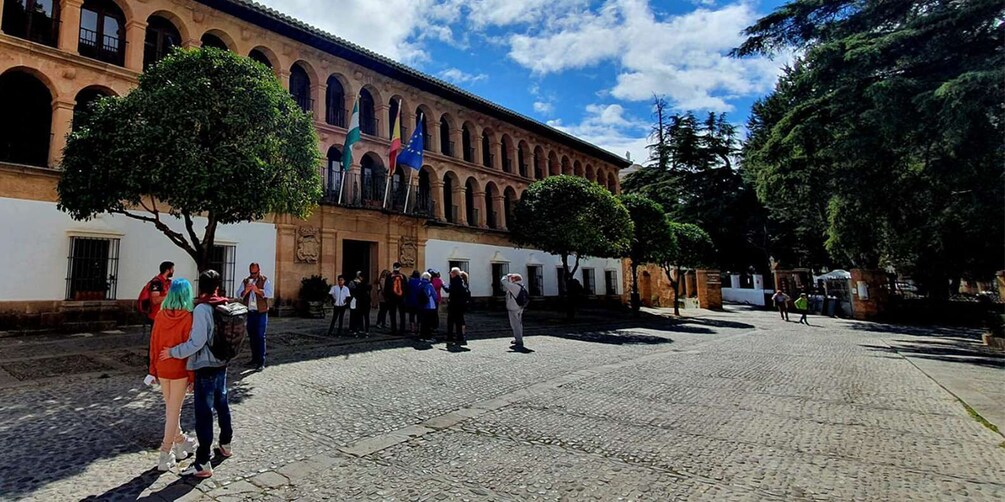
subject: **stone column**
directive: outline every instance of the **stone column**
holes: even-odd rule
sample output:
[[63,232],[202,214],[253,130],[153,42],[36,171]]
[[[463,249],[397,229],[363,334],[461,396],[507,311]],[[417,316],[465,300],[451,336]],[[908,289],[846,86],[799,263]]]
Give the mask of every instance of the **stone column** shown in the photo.
[[131,20],[126,25],[125,68],[139,72],[143,71],[145,39],[147,23],[139,20]]
[[312,93],[314,118],[315,122],[322,123],[327,123],[327,116],[326,118],[327,105],[326,97],[327,84],[318,84],[313,86]]
[[283,88],[289,91],[290,87],[290,81],[291,73],[287,70],[278,69],[276,72],[278,78]]
[[714,310],[720,310],[722,306],[721,276],[719,271],[715,270],[696,270],[697,286],[697,295],[700,308]]
[[503,170],[501,154],[501,142],[496,140],[492,139],[490,151],[492,158],[492,168],[498,171],[502,171]]
[[501,195],[496,195],[492,201],[493,206],[496,216],[497,229],[506,230],[508,225],[508,219],[505,210],[504,201],[505,197]]
[[60,7],[60,19],[57,46],[60,50],[72,53],[77,53],[78,49],[80,26],[81,8],[83,4],[83,0],[61,0]]
[[350,168],[346,173],[343,182],[349,184],[343,188],[344,192],[342,196],[342,205],[346,205],[351,201],[356,200],[357,197],[362,195],[362,188],[360,185],[362,181],[361,176],[361,165],[355,151]]
[[444,208],[444,195],[443,190],[444,186],[444,182],[440,180],[435,181],[431,181],[430,188],[434,206],[434,215],[435,219],[442,221],[446,219],[445,217],[449,208]]
[[455,128],[451,130],[451,142],[453,143],[452,148],[451,156],[459,159],[463,159],[463,143],[462,128]]
[[[402,138],[401,136],[402,148],[403,148],[407,145],[412,133],[415,128],[415,114],[407,109],[402,109],[400,114],[401,116],[401,130]],[[384,116],[386,117],[390,107],[384,109]],[[390,126],[388,126],[388,131],[390,130]]]
[[[378,137],[385,138],[389,138],[392,125],[388,122],[388,116],[390,108],[389,104],[383,103],[375,103],[375,107],[376,129]],[[348,121],[351,120],[351,109],[347,118],[347,128],[348,126]],[[407,139],[402,138],[403,146],[407,141]]]
[[487,217],[485,203],[485,194],[484,190],[478,190],[473,193],[474,205],[478,212],[476,216],[476,226],[482,228],[487,228]]
[[48,164],[52,168],[57,168],[61,160],[62,156],[67,140],[67,135],[71,132],[73,115],[75,105],[75,101],[67,101],[55,101],[52,106],[52,114],[51,135]]
[[482,140],[482,136],[479,134],[473,134],[471,140],[471,144],[474,154],[472,159],[473,163],[479,165],[483,165]]
[[457,214],[456,223],[468,225],[467,219],[465,190],[464,185],[453,187],[453,196],[452,196],[454,204],[457,208]]

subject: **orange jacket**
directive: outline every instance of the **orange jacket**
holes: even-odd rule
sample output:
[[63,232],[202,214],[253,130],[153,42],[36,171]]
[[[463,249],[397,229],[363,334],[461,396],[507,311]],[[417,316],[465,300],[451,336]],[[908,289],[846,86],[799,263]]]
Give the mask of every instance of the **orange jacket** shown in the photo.
[[151,331],[149,373],[155,377],[173,380],[187,378],[194,382],[194,372],[186,371],[186,359],[179,359],[171,358],[161,361],[157,360],[162,349],[176,346],[185,342],[189,339],[193,322],[192,313],[182,310],[159,310]]

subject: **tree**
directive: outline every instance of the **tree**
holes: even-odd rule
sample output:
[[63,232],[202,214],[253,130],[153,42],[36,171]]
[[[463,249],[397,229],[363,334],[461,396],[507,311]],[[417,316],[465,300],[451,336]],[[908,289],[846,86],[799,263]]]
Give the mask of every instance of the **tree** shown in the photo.
[[672,229],[664,211],[660,205],[653,201],[637,194],[627,194],[619,197],[622,203],[628,211],[633,224],[634,230],[632,237],[631,247],[627,255],[631,261],[632,286],[631,301],[633,311],[637,314],[641,304],[638,285],[638,267],[644,263],[656,263],[661,253],[665,253],[667,249],[677,245],[673,240]]
[[1005,130],[1005,37],[1002,26],[1005,4],[989,0],[958,2],[944,0],[834,1],[794,0],[747,28],[747,39],[733,54],[741,56],[793,49],[800,55],[781,77],[772,94],[754,106],[750,139],[744,149],[745,167],[750,170],[759,196],[775,221],[790,220],[798,233],[822,243],[832,261],[865,268],[891,266],[914,277],[934,296],[947,296],[951,279],[986,277],[1002,266],[1001,244],[1005,231],[1002,136]]
[[[514,208],[511,236],[515,244],[535,248],[561,257],[564,276],[567,286],[579,267],[580,259],[586,257],[623,257],[631,247],[633,224],[626,208],[614,195],[596,183],[577,176],[562,175],[549,177],[530,185]],[[565,291],[570,318],[574,314],[573,302],[568,300],[569,292],[566,286]],[[569,258],[575,256],[575,265],[570,269]]]
[[721,266],[734,269],[745,269],[753,263],[766,267],[769,255],[765,242],[764,211],[736,163],[739,147],[735,127],[726,120],[725,115],[708,114],[701,119],[690,112],[669,114],[664,98],[654,97],[653,107],[654,123],[650,136],[655,141],[649,145],[650,163],[627,177],[622,185],[625,193],[637,193],[658,202],[674,222],[692,223],[708,229],[719,253],[717,257]]
[[702,228],[692,224],[668,222],[670,237],[675,245],[664,247],[656,258],[674,289],[674,314],[679,316],[679,305],[678,298],[681,275],[682,270],[692,269],[704,266],[712,261],[715,249],[711,238]]
[[[139,86],[123,97],[103,98],[69,137],[62,163],[63,174],[58,184],[59,208],[81,221],[103,213],[119,214],[151,224],[192,257],[201,272],[208,267],[218,225],[261,219],[268,214],[287,214],[307,218],[321,196],[318,139],[310,117],[297,106],[270,70],[260,64],[231,52],[212,49],[176,50],[141,76]],[[196,231],[194,218],[204,216],[207,222],[201,236]],[[181,219],[185,230],[174,229],[165,215]]]

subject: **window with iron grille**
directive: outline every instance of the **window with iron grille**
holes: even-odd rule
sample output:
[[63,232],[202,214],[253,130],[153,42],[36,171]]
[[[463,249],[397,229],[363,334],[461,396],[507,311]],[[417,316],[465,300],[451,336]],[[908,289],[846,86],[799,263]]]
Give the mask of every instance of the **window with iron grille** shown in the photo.
[[586,294],[591,295],[595,295],[596,291],[595,276],[594,269],[588,268],[583,268],[583,287]]
[[527,265],[528,294],[532,296],[544,296],[543,287],[543,267],[539,265]]
[[458,268],[464,272],[469,272],[469,261],[465,260],[449,260],[448,263],[448,269]]
[[219,292],[219,296],[233,296],[237,294],[234,288],[235,280],[235,271],[236,246],[228,245],[215,245],[210,253],[209,264],[211,269],[215,270],[221,274],[221,282],[223,290]]
[[617,280],[617,271],[613,270],[605,270],[605,277],[606,295],[618,295]]
[[78,301],[97,300],[110,300],[116,298],[116,293],[119,253],[119,238],[109,238],[71,237],[69,242],[66,288],[66,299]]

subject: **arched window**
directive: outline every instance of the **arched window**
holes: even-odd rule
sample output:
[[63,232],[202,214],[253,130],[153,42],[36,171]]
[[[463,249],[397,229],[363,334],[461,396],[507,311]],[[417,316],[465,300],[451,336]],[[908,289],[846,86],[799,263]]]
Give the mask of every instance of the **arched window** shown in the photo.
[[326,100],[326,123],[340,127],[345,127],[345,96],[344,89],[339,79],[334,76],[330,76],[327,81]]
[[215,35],[210,33],[205,33],[201,38],[201,44],[203,48],[211,47],[223,50],[225,51],[230,50],[226,43],[219,37]]
[[49,145],[51,132],[52,96],[46,86],[32,75],[18,71],[10,71],[0,76],[0,162],[6,162],[45,167],[48,162]]
[[361,133],[373,136],[377,135],[377,120],[375,112],[375,102],[371,92],[364,88],[360,91],[359,100],[359,123]]
[[360,191],[362,200],[366,203],[383,202],[385,184],[385,170],[379,159],[372,152],[364,155],[360,162],[361,166],[361,170]]
[[173,47],[178,47],[181,43],[181,37],[179,32],[175,26],[168,20],[159,16],[151,16],[148,21],[148,25],[146,29],[144,52],[144,69],[148,68],[160,60],[168,54]]
[[448,174],[444,176],[443,190],[444,214],[447,221],[453,223],[457,223],[457,215],[455,209],[455,203],[453,199],[454,183],[454,177],[448,173]]
[[482,164],[487,167],[493,167],[493,158],[491,140],[487,130],[484,130],[482,137]]
[[433,199],[432,201],[430,176],[428,167],[420,170],[418,177],[417,195],[414,207],[416,213],[430,217],[434,216]]
[[509,173],[513,173],[512,160],[510,157],[510,152],[511,142],[508,136],[505,135],[502,137],[501,152],[502,165],[505,172]]
[[524,177],[528,177],[528,167],[526,163],[526,155],[525,151],[526,145],[522,142],[518,143],[517,156],[517,162],[520,176]]
[[472,143],[472,139],[471,132],[468,126],[464,125],[462,129],[462,140],[463,160],[467,162],[473,162],[474,156],[474,149]]
[[417,108],[415,112],[415,118],[416,128],[419,128],[420,122],[422,127],[423,150],[427,151],[431,150],[430,137],[430,132],[428,128],[428,121],[426,115],[421,108]]
[[486,222],[488,228],[495,229],[499,228],[498,221],[499,216],[496,212],[495,207],[495,199],[498,194],[498,192],[494,184],[491,183],[486,186],[485,194]]
[[449,121],[447,120],[446,116],[442,116],[440,122],[440,150],[443,155],[451,156],[453,155],[452,140],[450,136],[451,133]]
[[545,171],[543,167],[544,160],[545,162],[543,151],[541,148],[537,148],[534,152],[533,158],[534,170],[534,178],[538,180],[544,179],[544,175]]
[[83,56],[99,60],[104,62],[121,66],[124,64],[125,35],[124,23],[124,15],[119,7],[111,0],[85,0],[81,9],[80,29],[79,33],[78,52]]
[[273,68],[271,61],[265,53],[257,49],[253,49],[249,54],[249,58],[264,65],[265,66],[271,69]]
[[467,225],[472,226],[477,226],[477,209],[475,208],[474,189],[473,179],[469,179],[466,183],[465,188],[466,218]]
[[59,20],[59,0],[7,0],[4,4],[2,30],[5,34],[54,47],[57,45],[57,40]]
[[72,124],[72,129],[77,129],[81,123],[86,117],[94,103],[101,98],[109,95],[106,91],[92,87],[81,90],[76,97],[76,102],[73,113]]
[[504,193],[504,197],[503,201],[504,205],[503,211],[504,221],[503,226],[508,228],[512,223],[512,212],[517,199],[516,197],[516,193],[511,187],[507,187]]
[[326,188],[328,193],[337,193],[339,188],[342,175],[342,151],[336,146],[332,146],[328,149],[327,156],[327,163],[325,176]]
[[305,70],[299,64],[295,64],[291,67],[290,74],[290,93],[297,105],[305,112],[310,112],[312,108],[311,97],[311,83],[310,78]]

